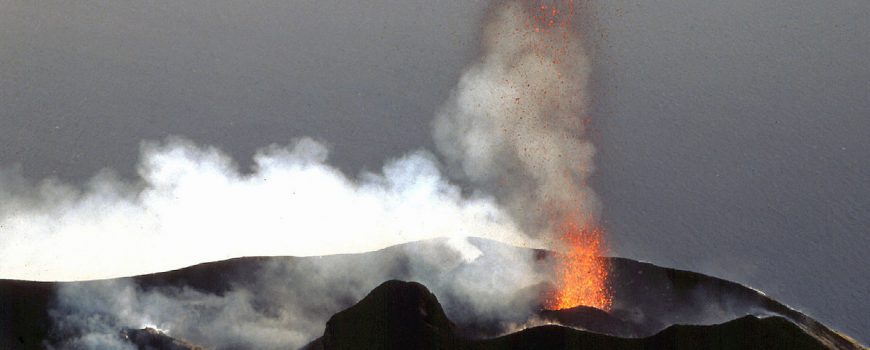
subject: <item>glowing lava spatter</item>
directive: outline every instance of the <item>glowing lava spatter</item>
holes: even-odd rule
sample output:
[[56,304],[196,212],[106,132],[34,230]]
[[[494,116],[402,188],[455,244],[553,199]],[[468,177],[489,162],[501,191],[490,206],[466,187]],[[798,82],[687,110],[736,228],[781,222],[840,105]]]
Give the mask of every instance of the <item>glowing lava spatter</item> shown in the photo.
[[529,38],[537,38],[532,45],[535,51],[543,57],[551,58],[553,64],[559,64],[562,59],[569,55],[568,48],[571,44],[572,36],[572,19],[575,15],[575,5],[573,0],[525,0],[522,5],[526,7],[527,16],[523,21],[526,28],[536,35]]
[[[554,108],[546,112],[581,122],[587,122],[582,110],[575,112],[561,107],[572,106],[572,100],[578,97],[585,81],[578,64],[585,59],[582,44],[583,35],[572,22],[581,8],[575,4],[575,0],[518,0],[524,10],[524,18],[519,18],[525,27],[523,38],[529,41],[530,51],[538,56],[537,65],[543,69],[529,71],[538,74],[548,74],[550,68],[557,73],[558,78],[550,85],[541,85],[544,92],[516,99],[518,103],[524,99],[538,97],[541,105],[550,103]],[[564,309],[579,306],[589,306],[608,311],[613,303],[608,284],[608,272],[607,260],[602,257],[605,249],[602,229],[596,225],[587,206],[572,208],[572,201],[580,198],[556,200],[551,204],[556,209],[550,222],[559,223],[558,231],[561,235],[557,245],[565,250],[556,254],[556,292],[544,303],[547,309]],[[574,175],[568,174],[561,187],[573,186]],[[570,137],[582,135],[585,124],[576,129]],[[582,195],[584,191],[565,191],[571,193]]]
[[567,250],[556,254],[557,262],[556,266],[557,288],[552,297],[546,301],[545,307],[554,310],[565,309],[580,306],[591,306],[608,312],[613,302],[608,284],[608,268],[606,259],[602,257],[604,251],[603,240],[603,230],[599,227],[587,225],[581,226],[571,220],[563,224],[561,240]]

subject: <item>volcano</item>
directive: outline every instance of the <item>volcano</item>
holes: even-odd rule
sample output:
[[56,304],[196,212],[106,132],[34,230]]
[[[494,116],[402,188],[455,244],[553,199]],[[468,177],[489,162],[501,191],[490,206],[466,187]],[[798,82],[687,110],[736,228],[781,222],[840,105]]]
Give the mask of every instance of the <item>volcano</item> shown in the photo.
[[378,287],[356,305],[333,316],[327,324],[324,336],[310,344],[305,349],[572,349],[756,349],[826,349],[821,341],[804,332],[796,325],[779,316],[763,318],[748,315],[719,325],[707,326],[675,325],[647,338],[623,338],[603,335],[561,326],[543,326],[531,328],[497,338],[481,340],[462,339],[453,332],[454,325],[448,320],[436,298],[423,286],[415,282],[387,281]]
[[419,241],[368,253],[319,257],[249,257],[202,264],[167,272],[111,280],[59,283],[0,280],[0,349],[88,348],[94,344],[112,344],[134,348],[223,349],[297,348],[316,349],[595,349],[862,349],[862,345],[803,314],[748,287],[706,275],[620,258],[608,258],[612,305],[608,311],[586,306],[551,311],[543,306],[554,285],[544,281],[519,287],[504,285],[502,289],[478,290],[479,286],[495,286],[518,279],[512,274],[526,258],[531,272],[551,271],[553,252],[515,247],[483,239],[467,238],[461,247],[474,250],[472,255],[457,253],[456,242],[445,240]]

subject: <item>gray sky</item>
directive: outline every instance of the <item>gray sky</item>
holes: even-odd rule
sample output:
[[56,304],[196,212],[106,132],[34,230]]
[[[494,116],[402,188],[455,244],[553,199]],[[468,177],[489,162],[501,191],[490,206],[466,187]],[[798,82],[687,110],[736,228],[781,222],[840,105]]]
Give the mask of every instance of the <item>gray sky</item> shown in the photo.
[[[870,117],[870,34],[870,3],[863,1],[756,1],[702,2],[621,0],[596,4],[601,39],[597,54],[597,104],[594,117],[599,170],[592,184],[602,199],[613,253],[744,282],[864,341],[870,343],[870,264],[865,254],[870,246]],[[0,167],[21,164],[27,178],[54,176],[79,182],[106,166],[132,176],[140,141],[175,134],[224,149],[244,164],[256,148],[304,135],[321,138],[333,146],[333,162],[349,172],[379,168],[384,160],[421,147],[432,149],[429,123],[476,52],[477,21],[486,5],[484,1],[346,1],[199,1],[123,3],[105,0],[68,2],[0,0]]]

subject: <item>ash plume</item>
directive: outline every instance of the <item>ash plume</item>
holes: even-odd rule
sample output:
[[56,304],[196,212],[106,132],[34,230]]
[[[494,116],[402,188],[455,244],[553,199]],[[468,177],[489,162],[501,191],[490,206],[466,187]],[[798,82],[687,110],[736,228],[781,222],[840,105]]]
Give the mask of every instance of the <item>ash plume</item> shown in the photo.
[[516,245],[541,246],[548,243],[538,240],[551,218],[577,214],[594,218],[598,206],[594,193],[584,184],[592,169],[593,146],[583,134],[589,65],[580,35],[569,19],[574,16],[572,2],[550,4],[543,13],[538,3],[521,0],[497,4],[484,20],[481,57],[466,70],[453,94],[433,123],[435,142],[454,173],[473,184],[477,190],[468,196],[442,175],[436,157],[423,150],[387,162],[381,172],[348,176],[327,163],[327,146],[305,137],[287,146],[270,145],[255,154],[253,169],[242,169],[216,147],[200,146],[181,138],[143,143],[137,180],[119,179],[110,168],[99,173],[83,186],[73,186],[52,178],[37,182],[23,178],[14,167],[0,172],[0,278],[43,280],[75,280],[117,277],[178,268],[199,262],[254,255],[316,255],[369,251],[400,243],[436,237],[481,236]]
[[577,10],[573,1],[521,1],[496,4],[490,13],[481,38],[482,52],[478,60],[466,70],[447,104],[433,123],[433,134],[439,151],[444,155],[453,174],[473,184],[475,188],[494,194],[531,235],[553,231],[550,225],[568,216],[576,216],[577,223],[596,218],[599,204],[594,192],[584,184],[594,169],[593,158],[595,150],[587,135],[586,119],[589,100],[588,85],[590,66],[582,35],[572,20]]
[[[15,169],[0,171],[0,278],[75,280],[129,276],[240,256],[288,255],[307,256],[370,251],[406,242],[445,237],[453,253],[439,249],[393,252],[386,261],[362,262],[335,257],[324,263],[280,264],[251,273],[254,282],[219,293],[176,287],[144,289],[132,280],[75,283],[63,287],[51,312],[57,334],[71,334],[53,347],[124,347],[115,336],[120,328],[152,325],[189,340],[213,348],[298,348],[321,334],[326,319],[386,279],[416,280],[428,286],[444,300],[445,309],[452,319],[523,323],[540,296],[529,291],[552,277],[536,268],[530,252],[502,251],[481,255],[480,248],[459,237],[478,236],[518,246],[544,247],[554,222],[570,215],[580,222],[597,217],[598,201],[585,182],[593,170],[594,148],[586,136],[589,64],[580,34],[572,24],[573,2],[548,3],[543,13],[541,3],[519,0],[496,4],[483,24],[481,56],[466,70],[449,100],[433,122],[433,136],[451,174],[474,186],[470,195],[444,177],[436,156],[421,150],[387,162],[381,172],[348,176],[327,163],[327,146],[305,137],[287,146],[272,145],[257,152],[252,169],[242,170],[218,148],[197,145],[182,138],[143,143],[137,180],[119,179],[110,169],[96,175],[82,188],[51,179],[35,182],[22,178]],[[453,269],[462,261],[476,261],[473,268]]]

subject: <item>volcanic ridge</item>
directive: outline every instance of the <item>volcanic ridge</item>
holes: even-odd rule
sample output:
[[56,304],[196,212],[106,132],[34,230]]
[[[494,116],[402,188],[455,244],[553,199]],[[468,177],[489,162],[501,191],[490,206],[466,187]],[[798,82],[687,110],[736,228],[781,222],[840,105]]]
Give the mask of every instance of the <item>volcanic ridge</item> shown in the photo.
[[[479,272],[498,263],[504,265],[505,256],[530,256],[544,271],[548,266],[552,252],[514,247],[487,240],[470,238],[466,241],[481,253],[473,259],[450,260],[447,253],[427,265],[420,265],[420,252],[449,252],[450,244],[444,240],[414,242],[369,253],[305,258],[285,257],[251,257],[201,264],[173,271],[107,281],[69,282],[59,283],[0,280],[0,349],[89,348],[95,339],[133,349],[257,349],[265,346],[214,335],[222,329],[205,327],[216,316],[208,313],[211,303],[223,303],[240,291],[251,291],[250,306],[267,319],[278,320],[288,310],[320,325],[321,329],[299,334],[303,342],[272,343],[271,348],[338,349],[866,349],[855,341],[764,295],[740,284],[692,272],[666,268],[622,258],[607,258],[614,303],[609,311],[583,306],[560,310],[545,309],[543,298],[554,286],[539,282],[509,294],[510,298],[490,301],[503,306],[491,314],[466,312],[475,307],[448,282],[467,280],[468,276],[487,277]],[[138,299],[150,302],[157,291],[162,299],[189,297],[173,307],[188,308],[167,322],[176,326],[166,331],[143,324],[124,324],[131,311],[117,312],[112,307],[143,311],[127,304]],[[110,294],[99,294],[100,290],[116,291],[118,282],[140,292],[122,303],[100,304]],[[91,309],[71,309],[64,300],[70,289],[84,291],[76,297],[86,296]],[[302,290],[300,286],[328,278],[331,271],[352,271],[345,277],[338,276],[320,289]],[[259,300],[256,294],[273,287],[304,298],[275,300],[267,293]],[[297,334],[296,323],[267,331],[241,327],[250,333],[275,334]],[[83,318],[89,326],[97,322],[107,327],[97,328],[69,327]],[[370,268],[378,273],[365,275],[371,280],[348,277]],[[317,295],[338,301],[320,305]],[[494,278],[504,272],[486,270]]]

